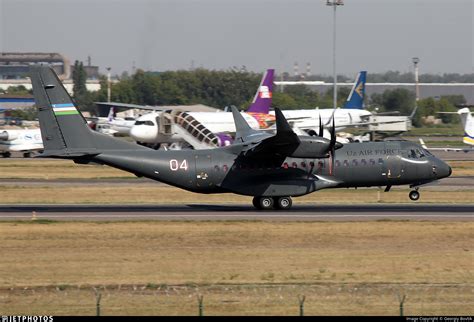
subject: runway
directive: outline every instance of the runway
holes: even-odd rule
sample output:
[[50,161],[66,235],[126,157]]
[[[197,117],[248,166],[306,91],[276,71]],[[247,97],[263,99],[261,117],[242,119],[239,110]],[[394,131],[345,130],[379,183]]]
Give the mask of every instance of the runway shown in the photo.
[[0,205],[0,221],[29,220],[86,221],[134,221],[147,220],[170,221],[253,221],[257,220],[266,221],[365,221],[388,220],[406,220],[455,221],[474,221],[474,204],[453,205],[443,204],[372,204],[350,205],[296,205],[289,211],[258,211],[248,205],[209,205],[199,204],[177,205],[123,205]]

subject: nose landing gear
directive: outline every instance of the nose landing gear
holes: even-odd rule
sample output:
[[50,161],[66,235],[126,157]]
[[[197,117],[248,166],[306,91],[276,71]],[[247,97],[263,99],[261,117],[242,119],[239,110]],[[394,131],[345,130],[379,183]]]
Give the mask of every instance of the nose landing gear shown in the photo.
[[420,193],[418,192],[418,188],[416,188],[416,189],[410,192],[409,194],[409,198],[413,201],[417,201],[420,197]]
[[260,210],[270,210],[275,209],[282,210],[286,210],[290,209],[292,205],[292,201],[291,197],[287,196],[282,196],[284,197],[254,197],[252,202],[255,208],[259,209]]

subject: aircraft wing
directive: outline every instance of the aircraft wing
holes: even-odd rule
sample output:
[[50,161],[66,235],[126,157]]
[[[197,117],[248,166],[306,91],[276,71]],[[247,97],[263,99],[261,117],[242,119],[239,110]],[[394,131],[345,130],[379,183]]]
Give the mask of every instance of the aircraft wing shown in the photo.
[[275,136],[265,132],[252,129],[250,127],[240,113],[235,107],[232,107],[232,112],[235,120],[236,130],[235,142],[240,143],[243,148],[239,150],[240,157],[243,157],[255,159],[262,158],[270,159],[276,157],[281,157],[289,155],[298,147],[300,140],[296,134],[295,134],[286,120],[280,110],[276,109],[276,126],[277,130]]
[[420,145],[425,149],[431,151],[436,151],[455,152],[463,152],[467,153],[470,152],[474,152],[474,149],[472,148],[461,148],[443,147],[427,147],[427,146],[423,140],[424,139],[419,138]]

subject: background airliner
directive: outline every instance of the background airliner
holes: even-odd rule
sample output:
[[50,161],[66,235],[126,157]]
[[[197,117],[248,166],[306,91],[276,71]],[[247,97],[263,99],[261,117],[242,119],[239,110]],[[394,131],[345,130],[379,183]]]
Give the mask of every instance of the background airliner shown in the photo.
[[[178,115],[179,111],[156,111],[144,115],[138,118],[130,131],[130,136],[139,143],[157,147],[162,143],[174,143],[186,141],[185,133],[179,131],[179,126],[170,127],[179,124],[189,121],[190,124],[186,124],[186,128],[191,127],[196,127],[196,131],[207,131],[215,134],[218,140],[218,146],[224,146],[230,144],[232,140],[228,133],[235,133],[235,128],[233,118],[231,112],[183,112]],[[274,70],[269,68],[263,76],[254,98],[249,108],[243,116],[250,126],[254,129],[267,128],[273,125],[275,121],[274,115],[268,115],[272,99]],[[171,133],[165,128],[168,124],[171,129]],[[210,148],[203,144],[202,148]],[[193,148],[200,149],[197,145]]]
[[[328,123],[334,113],[336,129],[342,129],[348,126],[367,125],[371,113],[363,109],[363,104],[365,92],[366,72],[362,71],[358,75],[348,98],[343,108],[335,111],[333,109],[287,110],[282,112],[298,133],[314,135],[319,132],[319,120],[320,116],[327,129],[332,125]],[[249,125],[254,129],[269,129],[274,128],[275,120],[274,112],[270,110],[272,99],[274,69],[270,69],[265,73],[250,108],[242,114]],[[130,136],[141,144],[154,145],[161,143],[170,143],[184,141],[183,136],[179,133],[163,134],[162,112],[152,112],[139,117],[130,132]],[[232,113],[228,112],[191,112],[186,114],[208,130],[220,137],[221,146],[230,140],[228,133],[235,133],[235,128]],[[325,137],[329,137],[329,131],[324,131]]]
[[464,130],[463,143],[467,144],[471,146],[470,148],[463,148],[441,147],[434,147],[430,148],[426,146],[426,145],[421,138],[419,139],[422,146],[426,149],[434,151],[443,151],[466,152],[474,152],[474,119],[469,108],[466,107],[461,109],[456,112],[438,112],[444,114],[453,114],[455,113],[460,115],[461,120]]
[[0,130],[0,154],[4,157],[10,157],[12,152],[22,152],[25,158],[31,156],[31,152],[43,150],[43,144],[40,129],[22,129],[20,130]]

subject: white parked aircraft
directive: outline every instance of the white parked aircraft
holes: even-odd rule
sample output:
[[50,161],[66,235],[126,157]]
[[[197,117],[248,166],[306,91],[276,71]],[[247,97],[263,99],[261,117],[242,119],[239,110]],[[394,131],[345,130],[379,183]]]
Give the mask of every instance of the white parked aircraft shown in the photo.
[[109,113],[107,117],[96,117],[88,118],[88,122],[91,121],[93,125],[92,128],[98,132],[113,136],[128,136],[132,127],[135,123],[135,118],[122,118],[114,117],[114,107],[110,107]]
[[10,157],[12,152],[22,152],[24,157],[30,157],[32,152],[43,150],[43,144],[40,129],[32,129],[10,130],[4,129],[6,130],[0,130],[0,154],[4,157]]
[[471,146],[470,148],[463,148],[441,147],[436,147],[428,148],[424,142],[421,138],[419,140],[422,147],[428,150],[436,151],[459,152],[474,152],[474,119],[469,108],[466,107],[461,109],[456,112],[439,112],[445,114],[453,114],[455,113],[460,115],[461,120],[464,130],[463,143],[467,144]]
[[[325,127],[329,129],[333,114],[335,119],[335,125],[338,130],[348,126],[363,125],[368,125],[369,118],[372,114],[363,108],[363,102],[365,90],[366,71],[361,71],[358,76],[344,107],[335,111],[331,109],[293,110],[287,110],[281,111],[293,127],[305,131],[298,133],[314,135],[319,132],[320,116]],[[163,143],[171,143],[183,141],[182,133],[169,133],[165,130],[167,121],[163,117],[163,112],[159,111],[139,116],[129,135],[139,143],[151,145]],[[271,129],[275,123],[275,115],[270,109],[273,81],[273,70],[268,70],[261,83],[252,105],[243,115],[248,124],[254,129]],[[228,112],[188,112],[185,117],[215,134],[222,143],[226,141],[229,133],[235,133],[235,128],[232,113]],[[267,99],[265,104],[257,105],[259,97]],[[170,122],[174,118],[170,116]],[[329,135],[328,130],[324,133]]]

